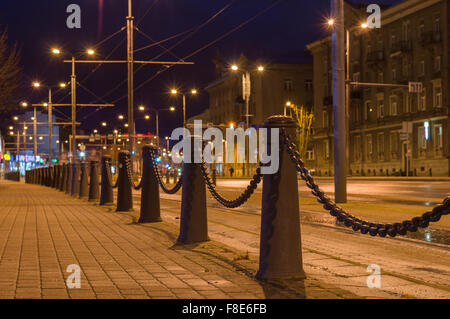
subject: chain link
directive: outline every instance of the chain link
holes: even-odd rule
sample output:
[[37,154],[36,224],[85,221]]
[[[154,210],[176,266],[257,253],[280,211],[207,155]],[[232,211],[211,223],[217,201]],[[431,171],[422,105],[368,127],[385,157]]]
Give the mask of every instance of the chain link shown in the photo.
[[207,186],[207,187],[211,194],[219,203],[228,208],[235,208],[240,206],[244,204],[251,196],[254,192],[261,180],[262,176],[260,172],[260,167],[257,168],[255,173],[250,183],[244,191],[240,196],[233,200],[228,200],[223,197],[217,192],[216,187],[212,181],[208,174],[207,169],[206,162],[202,161],[201,169],[203,178]]
[[136,186],[134,183],[132,176],[131,161],[131,159],[128,155],[125,159],[125,163],[127,172],[128,179],[131,186],[136,190],[138,190],[142,188],[142,179],[141,177],[140,183]]
[[349,214],[337,205],[321,191],[311,175],[306,168],[294,143],[290,142],[289,138],[283,130],[280,138],[287,147],[287,151],[290,157],[301,177],[306,183],[307,187],[311,189],[312,194],[316,197],[319,203],[323,204],[324,209],[329,211],[331,215],[335,217],[347,227],[351,227],[355,231],[360,231],[363,235],[368,233],[372,236],[386,237],[386,234],[394,238],[397,234],[404,235],[408,232],[415,232],[419,227],[424,228],[428,227],[430,222],[438,222],[442,216],[450,214],[450,196],[443,200],[443,205],[438,205],[432,209],[432,211],[426,212],[422,215],[399,223],[385,224],[381,224],[369,222],[359,219]]
[[178,192],[182,185],[182,182],[183,176],[181,176],[175,186],[171,189],[167,188],[163,181],[162,180],[160,172],[155,159],[156,156],[155,151],[157,149],[151,148],[150,151],[150,156],[151,166],[155,175],[157,179],[158,183],[163,191],[168,194],[174,194]]

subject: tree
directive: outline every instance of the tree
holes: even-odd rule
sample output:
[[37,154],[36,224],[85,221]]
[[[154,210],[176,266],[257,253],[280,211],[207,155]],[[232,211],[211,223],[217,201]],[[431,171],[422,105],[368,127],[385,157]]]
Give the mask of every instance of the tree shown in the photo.
[[299,126],[299,132],[297,146],[301,157],[304,158],[308,147],[308,144],[310,140],[311,128],[314,116],[312,112],[307,110],[302,106],[297,106],[292,104],[288,107],[291,111],[292,116],[297,122]]
[[11,47],[8,46],[7,39],[7,32],[5,31],[0,34],[0,115],[15,108],[18,102],[17,97],[19,90],[19,80],[21,69],[19,65],[19,54],[16,43]]

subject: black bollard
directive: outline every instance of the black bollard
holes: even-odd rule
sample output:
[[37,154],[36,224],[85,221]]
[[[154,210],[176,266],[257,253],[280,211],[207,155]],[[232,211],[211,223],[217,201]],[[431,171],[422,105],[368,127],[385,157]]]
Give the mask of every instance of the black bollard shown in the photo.
[[66,168],[67,170],[66,174],[67,176],[66,180],[65,193],[67,194],[71,194],[72,185],[73,167],[73,163],[69,163]]
[[61,167],[61,178],[59,188],[60,191],[65,191],[67,180],[67,164],[65,163],[63,163]]
[[81,170],[80,185],[79,198],[83,198],[88,197],[89,193],[89,186],[88,175],[89,177],[88,167],[86,162],[83,162],[79,165],[81,166]]
[[[284,145],[280,141],[279,158],[279,170],[273,174],[263,174],[263,181],[262,207],[261,222],[260,253],[259,269],[256,278],[293,278],[304,279],[305,275],[302,265],[302,258],[300,228],[298,188],[297,179],[297,172],[295,166],[291,161]],[[267,141],[267,153],[271,153],[270,132],[271,128],[284,128],[291,141],[295,141],[297,125],[292,118],[278,115],[269,117],[264,124],[269,130]]]
[[130,179],[128,175],[127,163],[131,164],[129,161],[131,161],[131,157],[129,151],[120,151],[118,158],[119,166],[118,181],[117,202],[117,206],[116,211],[119,212],[125,211],[129,211],[133,209],[132,194],[132,186],[130,182]]
[[187,244],[190,243],[208,241],[207,220],[206,195],[206,189],[201,170],[201,163],[194,163],[194,155],[195,151],[202,152],[200,142],[197,148],[194,142],[194,136],[191,139],[191,163],[183,163],[183,180],[181,212],[180,229],[180,233],[178,238],[178,242]]
[[142,185],[141,198],[141,203],[139,223],[154,222],[158,222],[162,220],[160,216],[160,198],[158,181],[153,169],[152,162],[152,150],[156,151],[156,148],[154,146],[146,145],[142,147],[143,165]]
[[98,161],[91,161],[90,164],[90,173],[89,194],[89,201],[95,201],[99,199],[99,186],[98,165]]
[[78,196],[80,191],[80,163],[74,163],[72,166],[72,181],[71,196]]
[[113,198],[113,189],[111,173],[110,167],[111,161],[111,156],[107,155],[102,156],[101,178],[101,186],[100,205],[109,205],[113,204],[114,199]]
[[59,180],[59,165],[54,165],[53,168],[53,173],[52,188],[57,188],[57,187]]

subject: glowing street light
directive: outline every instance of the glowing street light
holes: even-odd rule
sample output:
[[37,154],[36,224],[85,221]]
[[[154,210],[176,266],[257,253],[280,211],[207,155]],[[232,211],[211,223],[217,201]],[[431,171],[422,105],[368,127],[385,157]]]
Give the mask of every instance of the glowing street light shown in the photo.
[[53,54],[58,55],[61,53],[60,49],[56,48],[53,48],[52,51]]
[[169,108],[169,110],[173,112],[174,110],[175,112],[176,108],[172,106],[172,107]]
[[191,94],[195,95],[196,93],[197,95],[197,91],[198,90],[195,89],[191,90]]
[[257,70],[260,72],[264,71],[264,67],[262,66],[258,66]]
[[105,126],[106,128],[107,124],[106,122],[102,122],[101,124],[104,128]]
[[145,109],[146,108],[142,105],[138,107],[140,111],[144,111]]
[[41,86],[39,82],[33,82],[32,85],[33,87],[38,88]]
[[67,86],[66,83],[62,83],[64,82],[60,83],[59,85],[61,88],[65,88]]
[[96,52],[92,49],[89,49],[86,51],[88,55],[94,55],[95,53]]
[[21,103],[22,107],[27,107],[28,105],[28,103],[27,102],[23,102]]
[[145,119],[147,120],[151,118],[150,117],[149,115],[145,115]]
[[237,71],[239,69],[237,65],[232,65],[231,69],[234,71]]

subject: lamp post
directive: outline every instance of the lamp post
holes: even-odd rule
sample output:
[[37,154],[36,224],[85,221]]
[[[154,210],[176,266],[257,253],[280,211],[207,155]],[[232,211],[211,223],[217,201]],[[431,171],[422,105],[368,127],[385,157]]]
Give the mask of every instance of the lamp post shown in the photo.
[[[77,147],[76,140],[76,105],[77,107],[76,100],[76,83],[75,64],[76,60],[75,59],[75,55],[69,53],[71,56],[71,82],[70,80],[71,86],[71,120],[72,132],[71,147],[70,151],[72,152],[71,163],[74,160],[76,152]],[[51,52],[55,55],[61,55],[61,50],[57,48],[53,48]],[[93,49],[89,49],[85,52],[89,55],[94,55],[95,51]]]
[[[327,23],[332,27],[332,61],[333,83],[333,101],[334,135],[334,164],[335,176],[334,180],[335,186],[335,199],[336,203],[343,203],[347,202],[347,176],[349,169],[349,134],[350,84],[350,53],[349,51],[350,33],[349,29],[345,29],[343,0],[332,0],[331,2],[333,19],[329,19]],[[367,24],[364,23],[359,26],[363,29],[367,29]],[[346,62],[346,67],[343,66]]]
[[[52,163],[52,136],[53,126],[52,111],[53,107],[52,98],[52,86],[44,86],[49,89],[48,90],[48,103],[44,103],[44,106],[47,106],[48,112],[48,134],[49,144],[48,142],[49,148],[49,163]],[[37,153],[36,138],[36,107],[34,107],[34,140],[35,138],[34,145],[34,150],[35,154]],[[31,83],[34,88],[39,88],[42,86],[40,82],[35,81],[35,82]],[[63,83],[60,83],[59,86],[61,88],[65,88],[67,84]]]
[[[173,95],[177,95],[179,92],[182,96],[182,100],[183,116],[183,127],[186,127],[186,92],[180,92],[176,89],[171,89],[170,93]],[[190,92],[191,95],[195,95],[198,93],[196,89],[192,89]]]

